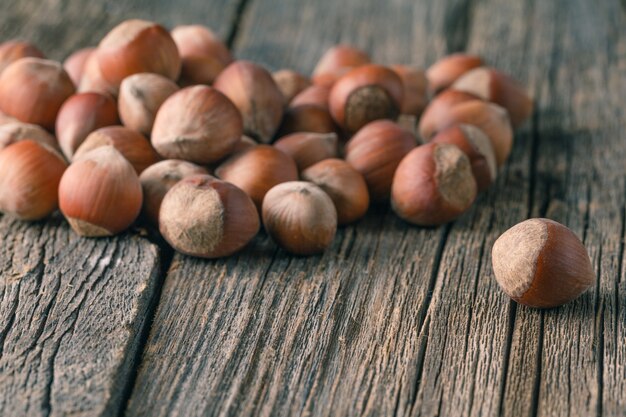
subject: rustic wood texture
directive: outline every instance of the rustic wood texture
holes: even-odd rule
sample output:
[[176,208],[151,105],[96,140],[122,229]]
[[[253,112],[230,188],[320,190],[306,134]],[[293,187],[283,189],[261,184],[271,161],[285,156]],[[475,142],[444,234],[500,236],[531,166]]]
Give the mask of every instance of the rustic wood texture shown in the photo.
[[[622,102],[626,94],[626,14],[623,2],[483,0],[397,1],[349,0],[340,4],[332,1],[225,0],[112,4],[105,2],[11,0],[0,5],[0,34],[3,38],[19,36],[35,40],[54,58],[62,58],[73,49],[95,43],[114,24],[129,16],[155,19],[170,27],[181,23],[206,23],[231,42],[237,56],[261,62],[272,69],[291,67],[307,73],[328,46],[344,41],[369,50],[377,62],[427,65],[446,53],[465,49],[485,56],[487,61],[523,80],[537,101],[534,117],[517,132],[514,151],[496,184],[466,215],[450,226],[434,229],[414,228],[397,219],[387,207],[375,207],[365,220],[340,231],[332,247],[322,257],[290,257],[262,234],[242,253],[230,259],[207,261],[176,255],[160,289],[159,260],[169,261],[147,240],[129,235],[102,241],[77,239],[60,220],[29,226],[6,219],[0,220],[0,292],[0,415],[82,414],[87,415],[374,415],[449,416],[622,415],[626,406],[626,267],[624,263],[626,211],[626,111]],[[530,216],[548,216],[569,225],[584,240],[598,273],[598,286],[567,306],[541,312],[510,302],[493,280],[490,249],[500,232]],[[159,293],[160,297],[147,342],[142,333]],[[136,378],[134,361],[146,342]]]

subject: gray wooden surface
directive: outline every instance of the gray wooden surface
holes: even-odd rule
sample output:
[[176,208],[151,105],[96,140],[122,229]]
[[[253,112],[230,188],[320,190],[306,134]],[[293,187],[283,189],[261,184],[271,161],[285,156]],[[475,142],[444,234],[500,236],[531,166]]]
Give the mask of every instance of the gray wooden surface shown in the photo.
[[[381,63],[409,63],[426,66],[448,52],[471,50],[525,82],[537,102],[534,117],[517,132],[514,152],[495,185],[466,215],[450,226],[433,229],[409,227],[384,207],[376,207],[361,223],[340,230],[333,246],[322,257],[289,257],[262,234],[240,256],[208,262],[174,254],[134,232],[107,241],[76,238],[59,218],[31,226],[0,218],[0,415],[338,415],[555,416],[626,415],[626,269],[624,265],[626,201],[626,6],[618,1],[399,0],[297,1],[260,0],[109,3],[105,1],[4,0],[0,7],[0,38],[23,37],[36,41],[51,57],[60,59],[75,48],[93,44],[114,24],[127,17],[151,18],[171,27],[181,23],[206,23],[231,42],[236,56],[258,61],[272,68],[291,67],[308,73],[327,46],[345,41],[367,49]],[[499,291],[491,273],[490,247],[501,231],[530,216],[548,216],[564,223],[583,238],[598,272],[598,285],[578,300],[561,308],[541,312],[516,305]]]

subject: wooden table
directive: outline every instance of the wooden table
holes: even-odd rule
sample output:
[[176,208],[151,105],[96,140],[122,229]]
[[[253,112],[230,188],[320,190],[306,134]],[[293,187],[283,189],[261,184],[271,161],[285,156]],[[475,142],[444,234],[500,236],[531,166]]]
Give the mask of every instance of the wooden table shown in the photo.
[[[289,257],[262,234],[240,255],[215,262],[181,256],[137,233],[99,240],[77,238],[60,217],[33,225],[0,218],[0,416],[322,415],[573,416],[626,415],[626,267],[624,263],[626,183],[626,3],[615,0],[481,0],[348,0],[340,4],[334,0],[208,0],[113,2],[102,0],[2,0],[0,7],[0,39],[22,37],[35,41],[52,58],[61,59],[74,49],[96,43],[112,26],[129,17],[152,19],[171,27],[183,23],[205,23],[222,35],[240,58],[252,59],[275,69],[288,66],[308,73],[325,48],[342,41],[368,49],[380,63],[409,63],[426,66],[446,53],[467,49],[522,80],[536,99],[535,115],[517,132],[514,151],[495,184],[465,216],[449,226],[433,229],[411,227],[396,218],[387,207],[376,208],[361,223],[340,230],[333,246],[321,257]],[[522,219],[544,215],[566,224],[583,238],[597,272],[597,285],[575,302],[554,310],[538,311],[514,304],[499,290],[491,272],[490,248],[499,234]]]

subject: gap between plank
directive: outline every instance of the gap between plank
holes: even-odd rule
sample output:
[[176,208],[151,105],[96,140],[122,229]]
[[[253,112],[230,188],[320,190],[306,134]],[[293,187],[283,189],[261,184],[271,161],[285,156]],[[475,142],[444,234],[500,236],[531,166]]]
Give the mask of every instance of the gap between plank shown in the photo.
[[240,33],[240,28],[242,20],[248,6],[249,6],[250,0],[239,0],[236,9],[235,14],[231,21],[230,30],[226,38],[226,45],[231,51],[236,48],[234,48]]

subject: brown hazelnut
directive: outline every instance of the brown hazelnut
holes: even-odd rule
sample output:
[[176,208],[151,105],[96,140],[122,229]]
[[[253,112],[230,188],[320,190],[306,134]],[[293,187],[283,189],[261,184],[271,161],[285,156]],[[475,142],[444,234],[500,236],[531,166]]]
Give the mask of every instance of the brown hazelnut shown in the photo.
[[140,133],[122,126],[108,126],[97,130],[89,134],[89,135],[75,153],[74,160],[97,148],[105,146],[112,146],[125,158],[129,161],[137,173],[139,174],[148,167],[159,161],[159,156],[150,144],[149,140]]
[[493,68],[481,67],[468,71],[455,81],[451,88],[456,90],[468,92],[476,95],[485,100],[493,102],[503,107],[508,111],[513,127],[521,125],[525,120],[529,118],[532,112],[533,104],[532,100],[528,95],[523,86],[507,75]]
[[430,226],[446,223],[453,220],[470,208],[476,197],[477,188],[468,157],[455,145],[435,143],[429,143],[416,148],[406,155],[399,165],[394,175],[391,196],[393,209],[400,218],[417,225]]
[[492,248],[492,263],[496,280],[506,294],[518,303],[537,308],[551,308],[567,303],[577,298],[594,284],[596,280],[595,273],[584,245],[570,229],[552,220],[537,218],[524,221],[510,228],[497,239]]
[[333,241],[337,227],[337,214],[332,200],[322,189],[313,183],[297,181],[292,181],[277,185],[268,192],[263,201],[262,211],[263,223],[269,235],[284,249],[292,253],[302,255],[309,255],[323,252]]
[[58,205],[58,188],[61,177],[67,166],[66,162],[57,151],[43,143],[30,140],[24,140],[13,144],[0,151],[0,211],[13,216],[22,220],[37,220],[45,217],[55,211]]
[[61,211],[77,234],[90,237],[110,236],[121,232],[129,227],[139,215],[142,204],[142,189],[137,175],[131,164],[112,146],[103,146],[85,154],[75,160],[64,173],[59,186],[59,203]]
[[215,172],[216,176],[237,186],[249,195],[259,210],[265,195],[272,187],[283,182],[298,180],[298,171],[295,163],[290,156],[270,145],[259,145],[231,156],[218,166]]
[[276,84],[282,93],[284,98],[284,103],[287,104],[298,94],[311,85],[311,81],[303,75],[295,71],[288,69],[283,69],[272,73],[272,76]]
[[428,105],[423,112],[419,120],[419,132],[424,142],[428,140],[440,129],[439,124],[439,120],[446,117],[449,113],[451,108],[456,105],[462,103],[475,100],[483,100],[472,94],[451,89],[447,89],[435,97]]
[[479,67],[483,65],[483,61],[480,57],[463,53],[456,53],[444,57],[436,62],[427,69],[426,74],[429,84],[429,90],[432,94],[436,94],[449,87],[462,75],[471,69]]
[[401,114],[406,114],[418,116],[422,113],[428,102],[427,95],[427,87],[428,83],[424,70],[408,65],[395,65],[390,67],[393,71],[397,73],[402,80],[404,93],[400,110]]
[[173,29],[171,34],[177,46],[182,62],[181,79],[181,83],[186,86],[196,84],[211,84],[222,70],[233,61],[232,55],[225,44],[208,28],[200,25],[189,25],[187,26],[179,26]]
[[23,58],[8,66],[0,75],[0,111],[23,122],[37,124],[49,130],[53,130],[55,121],[60,108],[64,101],[74,93],[74,86],[68,75],[59,63],[38,58]]
[[9,123],[0,125],[0,150],[5,148],[14,143],[24,140],[33,140],[37,142],[42,143],[56,150],[60,150],[56,139],[48,131],[37,125],[18,122]]
[[338,157],[338,136],[334,133],[322,133],[298,132],[283,137],[276,141],[274,146],[293,158],[297,166],[299,171],[301,171],[314,164],[325,159],[334,158]]
[[302,91],[293,98],[290,103],[288,107],[295,107],[303,105],[316,105],[323,108],[329,110],[329,106],[328,102],[330,93],[330,88],[325,86],[316,85],[312,85]]
[[120,87],[118,102],[120,118],[124,125],[145,135],[150,135],[153,126],[157,111],[165,100],[174,93],[179,90],[178,86],[171,80],[158,74],[146,73],[139,73],[130,76],[124,79]]
[[409,132],[391,121],[385,120],[378,120],[370,123],[357,132],[345,146],[345,160],[353,167],[362,174],[368,186],[370,197],[373,201],[383,201],[389,198],[394,173],[399,163],[417,144],[416,138]]
[[76,86],[80,85],[84,70],[88,59],[92,55],[96,48],[92,47],[89,47],[78,50],[74,52],[65,59],[63,63],[63,67],[70,77],[75,85]]
[[337,45],[328,49],[322,56],[314,69],[312,79],[314,84],[321,85],[330,86],[338,79],[350,70],[359,66],[365,65],[371,62],[369,55],[365,52],[354,47],[346,45]]
[[95,50],[87,57],[83,70],[79,85],[77,90],[79,93],[90,92],[95,92],[116,97],[118,93],[119,87],[105,80],[101,72],[97,54]]
[[288,107],[285,112],[282,122],[276,136],[281,137],[293,133],[300,132],[331,133],[337,131],[337,127],[332,117],[327,109],[314,105],[301,105],[294,107]]
[[11,64],[19,59],[29,57],[40,58],[44,59],[44,54],[34,45],[28,42],[16,40],[10,40],[0,44],[0,74]]
[[176,44],[166,29],[156,23],[135,19],[122,22],[114,28],[103,38],[95,52],[102,76],[106,81],[116,88],[120,85],[124,78],[137,73],[148,72],[159,74],[174,80],[178,79],[181,67],[181,61]]
[[154,147],[163,157],[170,159],[182,159],[201,164],[207,164],[218,161],[231,153],[239,141],[243,133],[243,125],[242,118],[238,110],[229,99],[220,92],[210,87],[204,86],[194,86],[182,89],[172,95],[162,104],[157,113],[153,127],[151,140]]
[[326,159],[309,167],[302,172],[302,179],[314,183],[329,195],[335,206],[337,213],[338,224],[343,225],[351,223],[363,217],[367,211],[369,206],[369,195],[365,181],[362,175],[346,162],[340,159]]
[[460,124],[444,129],[432,138],[431,142],[438,143],[446,143],[455,145],[461,149],[469,158],[472,170],[477,183],[478,191],[485,191],[494,181],[497,174],[497,164],[493,146],[488,136],[478,128],[474,126],[465,124]]
[[196,175],[182,179],[167,192],[161,204],[159,223],[161,233],[174,249],[187,255],[209,258],[217,258],[230,255],[240,250],[248,244],[258,232],[260,225],[259,216],[255,207],[248,195],[234,185],[207,175]]
[[403,86],[400,77],[390,69],[379,65],[369,64],[354,69],[342,76],[332,87],[329,98],[330,112],[337,123],[348,132],[355,132],[369,122],[379,119],[395,119],[399,113],[403,98]]
[[56,122],[56,133],[61,149],[68,160],[72,159],[74,154],[90,133],[102,127],[119,124],[117,108],[116,102],[108,94],[104,94],[93,92],[75,94],[66,100],[60,110]]
[[270,143],[279,126],[283,116],[284,108],[284,100],[283,95],[270,74],[265,68],[248,61],[236,61],[223,70],[214,82],[214,87],[228,97],[240,111],[243,119],[245,133],[262,143]]
[[189,162],[180,160],[165,160],[156,163],[145,169],[139,177],[143,191],[143,216],[153,224],[158,225],[159,213],[161,203],[166,193],[177,183],[184,178],[194,175],[204,175],[208,174],[207,170],[204,168]]

